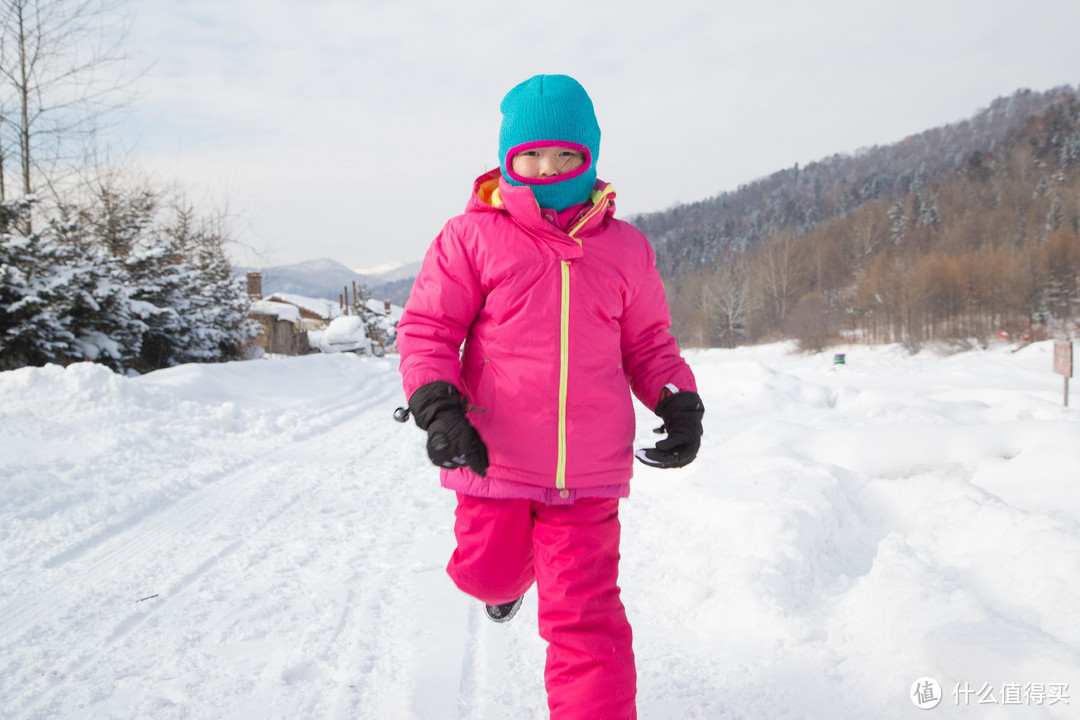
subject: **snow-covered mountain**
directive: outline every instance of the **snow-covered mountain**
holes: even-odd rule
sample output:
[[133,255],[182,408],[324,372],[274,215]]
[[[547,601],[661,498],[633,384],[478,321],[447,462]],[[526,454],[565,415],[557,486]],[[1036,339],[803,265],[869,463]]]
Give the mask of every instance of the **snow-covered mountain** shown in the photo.
[[358,268],[353,271],[364,277],[370,278],[375,281],[386,283],[401,280],[415,278],[423,261],[403,262],[389,263],[368,268]]
[[[442,570],[453,547],[453,494],[440,488],[419,430],[390,418],[403,399],[394,357],[316,356],[177,367],[131,379],[90,363],[0,372],[0,718],[192,718],[322,720],[540,720],[547,717],[534,591],[508,626],[489,623],[479,604],[458,592]],[[1062,377],[1051,373],[1052,343],[948,355],[910,355],[901,347],[847,347],[844,366],[828,355],[796,355],[789,344],[689,352],[707,411],[702,454],[687,469],[663,471],[639,466],[631,498],[624,503],[621,587],[635,633],[641,719],[888,720],[923,716],[913,702],[925,676],[938,682],[936,718],[1075,718],[1080,670],[1080,409],[1062,407]],[[653,444],[657,417],[640,407],[636,445]]]
[[372,297],[403,305],[411,288],[411,284],[420,267],[420,262],[394,264],[364,271],[358,271],[332,259],[322,258],[292,264],[259,268],[234,266],[233,273],[240,278],[250,271],[257,270],[262,274],[263,296],[277,292],[290,293],[316,298],[336,299],[346,286],[351,289],[353,282],[366,286]]

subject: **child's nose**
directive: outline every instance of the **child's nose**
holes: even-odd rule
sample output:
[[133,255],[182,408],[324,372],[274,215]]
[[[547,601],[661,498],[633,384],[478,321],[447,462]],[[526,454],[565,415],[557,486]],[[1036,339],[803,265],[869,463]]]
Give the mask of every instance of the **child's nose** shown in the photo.
[[546,155],[545,154],[541,159],[541,165],[540,172],[541,176],[549,177],[558,175],[559,173],[557,158]]

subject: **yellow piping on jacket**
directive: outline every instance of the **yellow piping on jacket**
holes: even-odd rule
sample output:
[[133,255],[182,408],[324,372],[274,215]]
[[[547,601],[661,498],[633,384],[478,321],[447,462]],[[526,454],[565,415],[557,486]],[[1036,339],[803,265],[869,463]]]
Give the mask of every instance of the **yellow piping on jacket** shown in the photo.
[[[567,453],[567,403],[569,364],[570,284],[570,261],[562,258],[561,266],[560,358],[560,365],[558,411],[558,441],[556,475],[556,489],[565,490]],[[580,245],[581,241],[576,235],[594,216],[605,211],[614,192],[613,187],[609,184],[604,189],[592,192],[593,206],[567,234]]]

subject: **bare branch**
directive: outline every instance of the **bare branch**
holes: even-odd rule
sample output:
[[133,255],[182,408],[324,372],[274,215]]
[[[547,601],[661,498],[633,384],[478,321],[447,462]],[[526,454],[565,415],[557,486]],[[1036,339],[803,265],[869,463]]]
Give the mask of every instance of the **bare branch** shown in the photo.
[[[0,6],[0,148],[18,147],[19,186],[23,194],[55,193],[72,174],[71,161],[83,157],[83,140],[94,134],[125,106],[134,78],[124,82],[119,71],[125,60],[121,47],[127,32],[127,22],[117,11],[120,5],[116,0],[8,0]],[[3,142],[3,136],[13,137],[14,142]],[[3,162],[4,170],[13,166]]]

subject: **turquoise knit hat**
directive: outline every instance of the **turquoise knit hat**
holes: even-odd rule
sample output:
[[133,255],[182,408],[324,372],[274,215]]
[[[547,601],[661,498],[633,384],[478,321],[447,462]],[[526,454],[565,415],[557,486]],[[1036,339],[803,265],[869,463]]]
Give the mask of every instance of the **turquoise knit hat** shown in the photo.
[[[596,168],[601,134],[589,95],[577,81],[566,75],[537,75],[512,88],[501,102],[502,121],[499,138],[500,168],[505,179],[512,185],[530,187],[539,206],[559,211],[589,199],[596,180]],[[525,178],[515,174],[510,166],[513,155],[525,149],[545,145],[561,145],[584,151],[586,163],[572,172],[549,178]]]

